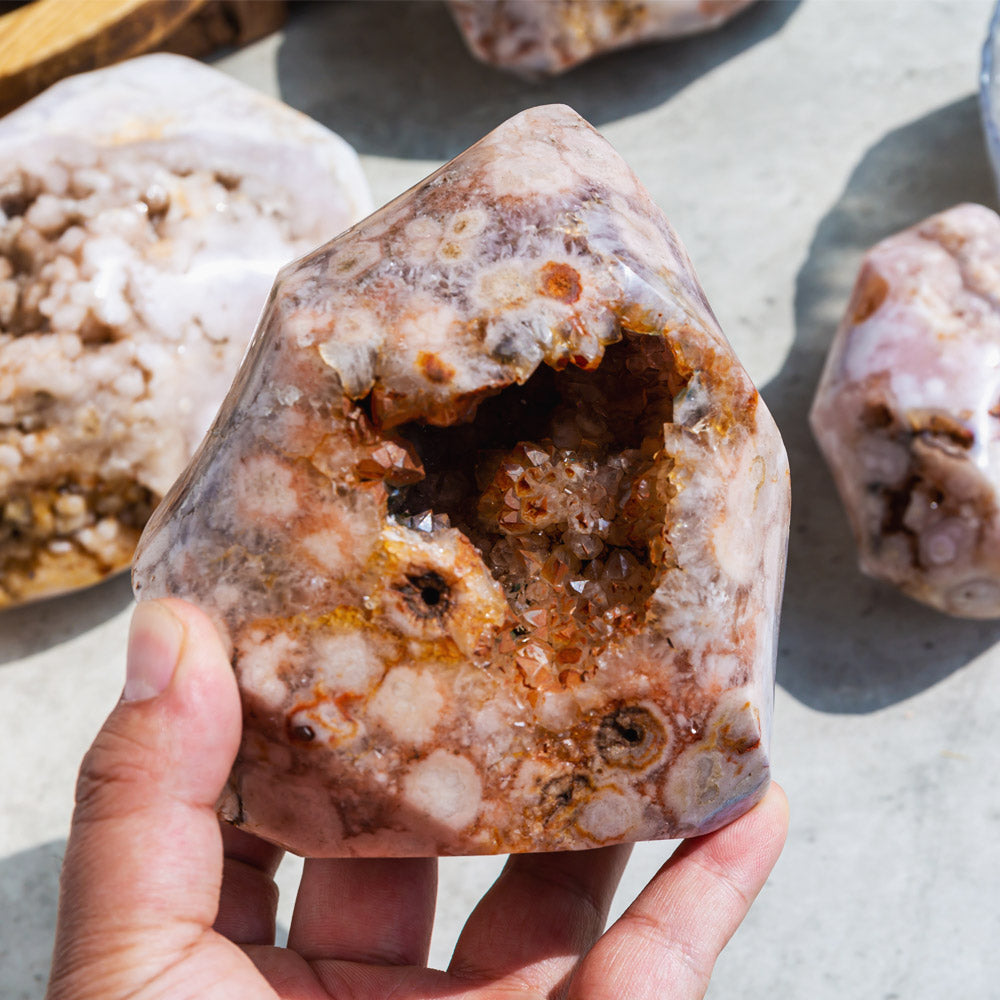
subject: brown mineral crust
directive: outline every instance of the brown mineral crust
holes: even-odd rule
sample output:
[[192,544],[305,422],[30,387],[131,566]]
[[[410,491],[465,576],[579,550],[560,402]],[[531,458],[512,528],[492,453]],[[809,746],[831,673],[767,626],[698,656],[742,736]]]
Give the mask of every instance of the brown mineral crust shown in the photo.
[[633,177],[593,131],[567,109],[543,108],[521,114],[361,226],[284,272],[236,384],[198,456],[147,529],[134,576],[138,595],[178,594],[196,600],[213,615],[230,644],[247,714],[243,747],[221,808],[224,815],[301,853],[335,855],[466,853],[564,849],[706,831],[750,806],[766,787],[770,665],[787,514],[787,465],[772,421],[718,329],[679,242]]

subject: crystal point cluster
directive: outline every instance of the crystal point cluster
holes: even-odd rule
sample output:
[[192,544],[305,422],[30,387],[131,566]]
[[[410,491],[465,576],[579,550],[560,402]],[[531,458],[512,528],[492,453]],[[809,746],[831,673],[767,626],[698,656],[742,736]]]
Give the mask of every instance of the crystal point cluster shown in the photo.
[[469,49],[482,62],[523,74],[560,74],[599,54],[639,44],[690,35],[716,28],[749,6],[754,0],[655,0],[646,3],[635,0],[472,0],[449,0],[452,13]]
[[277,268],[346,228],[369,210],[369,192],[353,150],[340,138],[291,109],[260,95],[202,64],[176,56],[152,55],[63,81],[0,121],[0,607],[84,586],[127,566],[147,516],[192,455],[231,383]]
[[242,370],[212,430],[185,476],[154,516],[137,552],[134,581],[139,598],[176,595],[195,601],[212,614],[228,644],[246,706],[244,740],[220,809],[224,817],[303,854],[336,856],[458,854],[568,849],[708,832],[749,808],[766,789],[775,638],[788,520],[787,462],[776,426],[715,322],[681,243],[626,165],[587,123],[558,105],[524,111],[356,228],[282,272]]
[[874,246],[864,259],[848,309],[833,342],[811,412],[811,425],[834,475],[858,542],[862,570],[897,586],[912,597],[950,614],[977,618],[1000,617],[1000,223],[998,215],[983,206],[964,204],[939,214]]

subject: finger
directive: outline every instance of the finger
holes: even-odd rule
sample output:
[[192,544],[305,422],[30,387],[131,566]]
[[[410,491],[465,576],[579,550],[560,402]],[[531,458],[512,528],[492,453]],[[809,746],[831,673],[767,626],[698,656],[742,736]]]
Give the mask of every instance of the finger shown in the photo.
[[274,877],[284,852],[279,848],[223,822],[221,828],[224,857],[223,874],[218,913],[213,929],[236,943],[243,945],[272,945],[275,939],[278,892]]
[[518,855],[511,858],[494,885],[473,912],[460,937],[449,970],[452,974],[476,981],[507,980],[510,985],[546,997],[568,979],[579,960],[600,936],[618,883],[630,853],[629,844],[591,850],[553,854]]
[[437,887],[437,861],[425,858],[373,859],[308,859],[305,863],[289,932],[288,947],[309,959],[340,959],[355,962],[400,965],[420,965],[426,962],[432,929]]
[[242,722],[236,682],[216,630],[207,617],[179,600],[140,603],[133,617],[129,641],[127,678],[122,696],[84,759],[78,780],[77,800],[64,863],[53,978],[70,968],[81,975],[110,952],[122,968],[132,968],[139,977],[214,923],[222,872],[221,838],[214,808],[237,750]]
[[663,1000],[693,1000],[703,997],[717,956],[741,922],[777,860],[787,832],[788,810],[784,792],[773,783],[764,799],[747,814],[721,830],[683,843],[619,920],[608,931],[582,963],[569,991],[570,1000]]

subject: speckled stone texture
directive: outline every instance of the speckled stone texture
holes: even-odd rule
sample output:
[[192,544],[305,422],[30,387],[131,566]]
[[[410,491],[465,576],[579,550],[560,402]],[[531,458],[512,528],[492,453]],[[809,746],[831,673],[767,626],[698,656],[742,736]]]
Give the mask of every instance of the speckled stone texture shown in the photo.
[[449,0],[452,13],[471,52],[483,62],[526,75],[559,74],[599,54],[635,45],[698,33],[717,27],[750,5],[754,0],[653,0],[647,3],[624,0]]
[[787,460],[776,427],[715,321],[682,245],[626,165],[595,131],[567,107],[552,106],[523,112],[350,232],[282,272],[245,364],[210,435],[184,477],[154,516],[140,545],[133,577],[138,598],[180,595],[205,607],[225,636],[244,697],[246,735],[220,810],[230,820],[299,852],[314,855],[417,855],[555,850],[707,832],[747,810],[766,789],[776,631],[788,522]]
[[858,542],[862,570],[899,587],[912,597],[951,614],[977,618],[1000,617],[1000,422],[1000,217],[985,207],[967,204],[950,209],[876,245],[864,259],[849,307],[833,342],[811,414],[812,429],[831,467]]
[[0,608],[93,583],[126,566],[149,513],[190,459],[232,382],[277,268],[338,234],[370,210],[370,196],[356,156],[344,141],[302,115],[193,60],[156,54],[64,81],[0,121]]

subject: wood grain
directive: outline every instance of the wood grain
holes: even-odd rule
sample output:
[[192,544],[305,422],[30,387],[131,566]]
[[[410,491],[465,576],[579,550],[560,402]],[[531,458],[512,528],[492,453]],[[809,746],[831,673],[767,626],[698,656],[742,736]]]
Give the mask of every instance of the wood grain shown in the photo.
[[0,114],[5,113],[65,76],[97,68],[157,49],[202,57],[222,45],[242,45],[279,28],[285,16],[285,3],[274,0],[85,0],[36,0],[0,16]]

